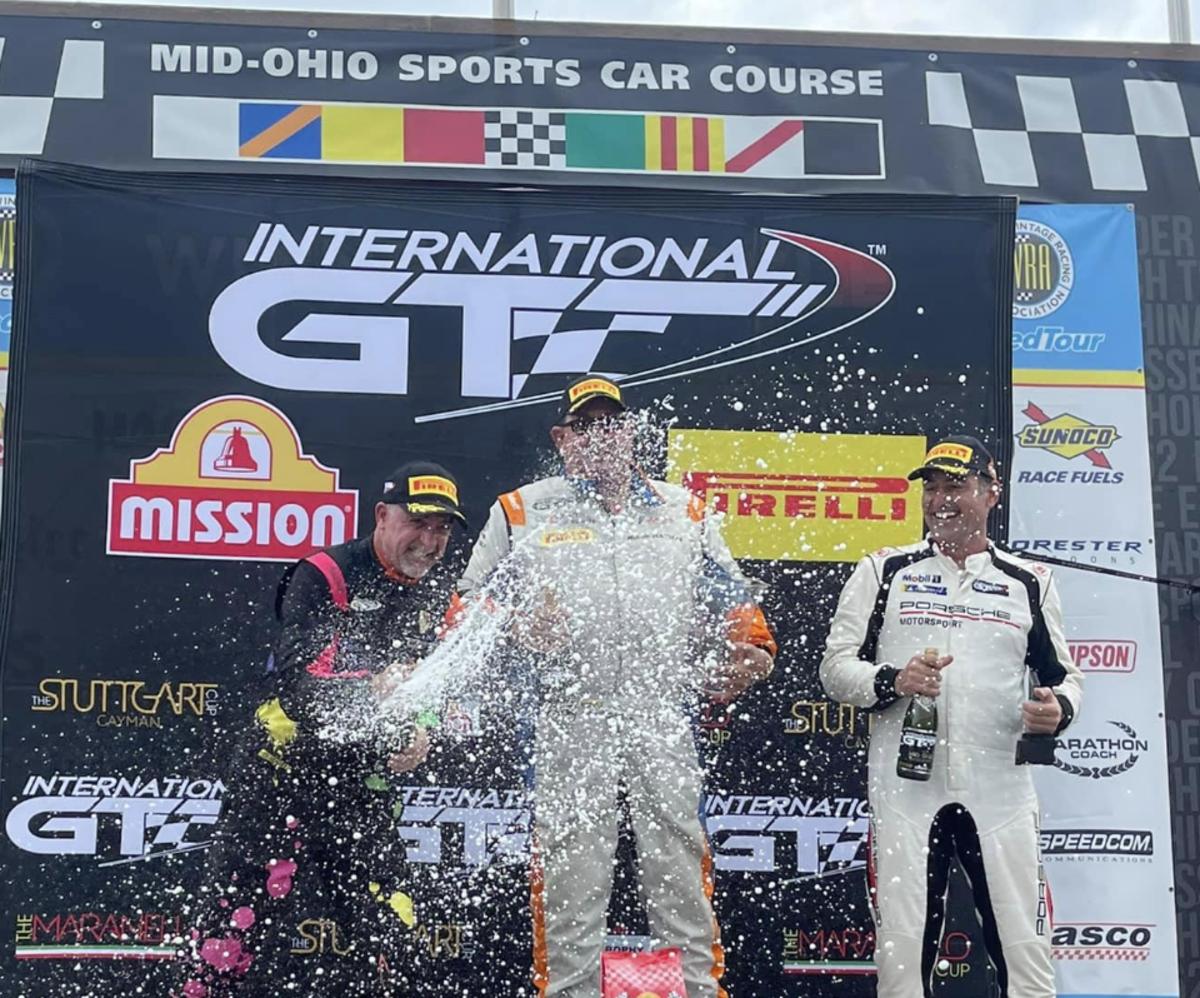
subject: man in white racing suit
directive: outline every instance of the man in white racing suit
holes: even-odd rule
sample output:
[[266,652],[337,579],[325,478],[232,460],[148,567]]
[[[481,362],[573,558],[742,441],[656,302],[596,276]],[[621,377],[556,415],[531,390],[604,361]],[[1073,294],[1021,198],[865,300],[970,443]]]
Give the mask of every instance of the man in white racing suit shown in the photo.
[[712,863],[699,815],[702,777],[687,709],[701,690],[726,703],[772,670],[775,642],[720,534],[718,522],[683,488],[642,477],[634,462],[635,427],[617,385],[603,377],[587,376],[568,387],[552,438],[563,459],[566,475],[536,481],[499,497],[474,549],[460,587],[469,614],[513,607],[514,643],[538,652],[541,692],[534,744],[535,851],[531,905],[534,924],[535,982],[541,995],[599,998],[601,961],[619,825],[618,792],[624,786],[637,845],[639,879],[656,945],[680,947],[689,998],[718,996],[723,957],[711,903]]
[[[950,861],[956,855],[971,884],[984,939],[1004,997],[1052,998],[1056,993],[1049,941],[1049,899],[1039,853],[1039,807],[1029,766],[1016,764],[1015,750],[1022,733],[1054,737],[1078,715],[1082,691],[1081,676],[1066,647],[1057,590],[1050,569],[997,548],[987,539],[987,516],[999,499],[1000,485],[992,457],[976,438],[956,435],[936,444],[909,479],[923,479],[926,539],[918,544],[881,550],[862,559],[842,591],[820,670],[822,683],[833,700],[879,711],[870,740],[871,851],[868,880],[875,923],[879,998],[928,997],[943,928]],[[911,696],[936,697],[938,736],[929,782],[901,778],[897,773],[901,731]],[[1031,699],[1026,694],[1029,673],[1035,683]],[[925,649],[937,649],[936,661],[925,658]]]

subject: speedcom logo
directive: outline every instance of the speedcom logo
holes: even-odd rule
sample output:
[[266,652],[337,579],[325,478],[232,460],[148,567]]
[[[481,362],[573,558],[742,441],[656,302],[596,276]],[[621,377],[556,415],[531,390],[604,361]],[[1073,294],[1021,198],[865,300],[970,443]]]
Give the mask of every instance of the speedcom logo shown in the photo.
[[461,342],[460,399],[474,402],[422,415],[417,422],[513,407],[556,396],[564,376],[600,369],[634,384],[639,377],[667,380],[797,347],[859,322],[883,307],[895,292],[896,280],[888,266],[857,249],[801,233],[763,227],[754,239],[730,238],[727,230],[689,239],[584,233],[407,230],[318,225],[301,228],[265,221],[258,223],[243,261],[260,269],[236,280],[219,294],[210,309],[210,337],[217,352],[230,367],[258,383],[298,391],[408,395],[412,351],[453,336]]

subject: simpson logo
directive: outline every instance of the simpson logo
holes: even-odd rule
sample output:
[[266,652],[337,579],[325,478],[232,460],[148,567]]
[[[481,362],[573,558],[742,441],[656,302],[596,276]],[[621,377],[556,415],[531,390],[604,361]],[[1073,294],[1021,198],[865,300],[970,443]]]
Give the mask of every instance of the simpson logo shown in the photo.
[[924,456],[924,438],[913,436],[861,436],[710,430],[671,430],[668,443],[669,479],[684,485],[714,510],[725,515],[723,533],[735,558],[811,561],[856,561],[865,550],[911,543],[921,536],[922,518],[918,494],[905,476]]
[[414,476],[409,478],[408,489],[410,495],[438,495],[449,499],[456,504],[458,503],[458,490],[453,482],[441,476],[430,475],[426,476]]
[[105,860],[100,866],[120,865],[208,847],[212,842],[188,837],[193,828],[209,829],[221,816],[225,786],[220,780],[194,779],[178,776],[152,779],[63,775],[28,777],[18,800],[6,816],[5,831],[13,846],[38,855],[90,856]]
[[110,481],[107,541],[109,555],[272,561],[290,561],[353,536],[357,523],[358,492],[339,490],[339,472],[304,454],[297,431],[285,415],[267,402],[246,396],[223,396],[200,404],[180,421],[168,446],[143,459],[131,461],[129,479]]
[[[486,231],[403,231],[314,224],[294,231],[281,223],[261,221],[253,234],[243,262],[261,268],[236,280],[216,297],[209,315],[210,338],[217,353],[232,369],[259,383],[297,391],[407,395],[411,346],[432,335],[433,323],[454,323],[461,338],[460,394],[466,405],[417,416],[420,423],[559,399],[563,376],[599,369],[612,372],[624,385],[678,378],[799,347],[860,322],[883,307],[895,292],[895,276],[884,263],[857,249],[794,232],[764,227],[761,240],[744,240],[715,229],[698,238],[650,240],[642,236]],[[306,356],[276,350],[271,344],[307,344]]]
[[563,544],[593,543],[594,539],[594,532],[588,528],[568,528],[566,529],[552,529],[544,531],[540,539],[540,545],[547,547]]
[[1155,924],[1064,922],[1055,922],[1052,932],[1051,941],[1053,959],[1062,961],[1079,960],[1144,961],[1149,958]]
[[1014,251],[1014,318],[1025,320],[1042,318],[1055,311],[1065,303],[1072,289],[1075,274],[1072,256],[1068,244],[1056,230],[1043,223],[1020,217],[1017,221]]
[[1135,670],[1137,657],[1137,643],[1129,640],[1068,640],[1068,647],[1074,662],[1081,671],[1090,673],[1111,674],[1129,673]]
[[1016,436],[1021,447],[1045,450],[1067,460],[1085,456],[1096,467],[1110,469],[1111,465],[1106,456],[1101,452],[1109,448],[1120,438],[1116,426],[1092,424],[1076,416],[1064,414],[1051,418],[1039,407],[1030,401],[1022,413],[1034,422],[1024,428]]

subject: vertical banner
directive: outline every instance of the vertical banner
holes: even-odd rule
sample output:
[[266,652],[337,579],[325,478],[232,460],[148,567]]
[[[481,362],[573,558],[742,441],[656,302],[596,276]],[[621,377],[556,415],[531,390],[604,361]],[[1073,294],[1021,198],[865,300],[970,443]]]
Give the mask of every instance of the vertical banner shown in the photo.
[[[1021,208],[1015,250],[1012,541],[1014,548],[1094,566],[1155,574],[1155,553],[1134,215],[1130,205],[1060,205]],[[1053,948],[1061,995],[1177,995],[1174,905],[1158,597],[1155,586],[1065,567],[1056,570],[1071,653],[1087,678],[1080,719],[1059,739],[1055,766],[1037,772],[1044,816],[1042,847],[1054,904]]]
[[12,298],[15,246],[15,181],[11,179],[0,179],[0,487],[2,487],[4,452],[3,431],[5,410],[7,406],[7,385],[12,322]]

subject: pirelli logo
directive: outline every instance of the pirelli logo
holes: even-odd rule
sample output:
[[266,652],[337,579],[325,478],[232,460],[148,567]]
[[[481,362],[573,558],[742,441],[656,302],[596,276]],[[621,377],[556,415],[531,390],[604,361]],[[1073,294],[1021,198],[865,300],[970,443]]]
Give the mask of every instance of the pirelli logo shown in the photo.
[[410,495],[437,495],[445,497],[457,505],[458,501],[458,493],[456,485],[446,477],[435,475],[423,475],[421,476],[411,476],[408,481],[408,490]]
[[747,431],[675,430],[669,441],[670,477],[704,500],[707,509],[725,515],[724,534],[735,557],[808,561],[855,561],[870,549],[913,542],[921,536],[920,494],[905,475],[924,457],[924,438],[805,434],[781,434]]
[[683,484],[717,511],[738,516],[779,517],[836,520],[905,521],[910,501],[909,482],[903,477],[870,477],[750,474],[734,472],[688,472],[683,477]]

